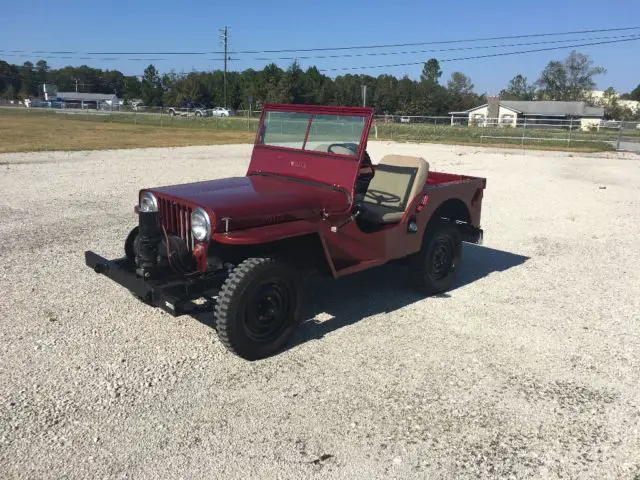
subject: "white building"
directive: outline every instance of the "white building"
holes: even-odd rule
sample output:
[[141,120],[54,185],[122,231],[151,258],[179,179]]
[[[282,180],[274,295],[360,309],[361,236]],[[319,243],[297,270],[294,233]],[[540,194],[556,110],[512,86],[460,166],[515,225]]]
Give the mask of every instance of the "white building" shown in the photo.
[[100,109],[115,110],[119,109],[120,103],[120,99],[114,94],[85,93],[79,92],[57,92],[57,99],[63,101],[66,108],[73,108],[74,106],[78,108],[85,108]]
[[521,101],[501,100],[496,97],[490,97],[488,103],[461,112],[450,112],[452,125],[456,123],[456,118],[468,120],[469,125],[484,126],[501,126],[510,127],[539,125],[541,127],[566,126],[575,122],[576,126],[585,129],[595,125],[599,125],[604,116],[604,107],[591,107],[584,102],[548,101]]
[[[615,93],[614,97],[620,107],[627,108],[635,113],[640,111],[640,102],[631,100],[620,99],[619,94]],[[606,92],[599,90],[595,90],[591,92],[591,96],[594,102],[595,103],[601,105],[607,101],[604,98]]]

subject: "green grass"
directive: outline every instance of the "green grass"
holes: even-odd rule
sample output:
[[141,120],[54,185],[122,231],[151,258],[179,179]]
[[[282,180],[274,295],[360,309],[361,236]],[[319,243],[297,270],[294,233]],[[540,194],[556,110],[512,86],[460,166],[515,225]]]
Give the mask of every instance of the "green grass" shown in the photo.
[[[448,124],[391,124],[377,123],[377,138],[381,140],[391,140],[404,142],[433,143],[514,147],[569,151],[609,151],[615,149],[611,142],[615,142],[618,131],[585,132],[577,129],[572,131],[555,129],[490,128],[463,126],[452,126]],[[219,118],[215,117],[171,117],[165,114],[103,112],[71,110],[0,108],[0,118],[23,118],[22,125],[30,117],[42,128],[41,122],[34,119],[48,119],[57,124],[89,122],[95,124],[122,125],[123,131],[127,129],[126,125],[132,125],[132,129],[145,128],[164,132],[163,137],[181,137],[179,144],[187,142],[190,135],[186,131],[201,131],[204,135],[193,135],[199,145],[205,143],[206,131],[212,132],[245,133],[243,137],[250,141],[258,126],[258,118],[236,117]],[[624,132],[625,136],[640,136],[640,133],[629,129]],[[372,141],[376,135],[373,127],[369,137]]]
[[14,113],[6,113],[6,109],[0,109],[0,152],[46,151],[61,150],[94,150],[124,148],[169,147],[241,143],[251,143],[255,137],[253,132],[240,130],[217,130],[198,128],[181,128],[177,126],[166,126],[162,128],[155,125],[97,121],[86,121],[77,116],[73,116],[50,114],[32,114],[28,112]]

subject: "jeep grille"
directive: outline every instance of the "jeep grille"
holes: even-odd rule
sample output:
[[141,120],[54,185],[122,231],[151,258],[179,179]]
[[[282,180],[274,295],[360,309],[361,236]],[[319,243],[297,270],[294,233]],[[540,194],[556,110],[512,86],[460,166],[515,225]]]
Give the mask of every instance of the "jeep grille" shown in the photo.
[[194,246],[194,239],[191,232],[191,223],[190,219],[192,210],[189,206],[181,205],[175,201],[158,197],[158,204],[160,221],[162,226],[166,229],[167,233],[171,233],[178,236],[184,240],[189,251],[192,251]]

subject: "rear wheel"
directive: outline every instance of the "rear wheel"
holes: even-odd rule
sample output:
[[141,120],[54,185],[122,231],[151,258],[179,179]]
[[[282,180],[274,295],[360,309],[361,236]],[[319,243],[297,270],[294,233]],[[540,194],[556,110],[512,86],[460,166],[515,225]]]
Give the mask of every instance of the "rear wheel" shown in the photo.
[[248,258],[237,266],[223,284],[219,294],[214,313],[214,321],[219,338],[228,350],[247,360],[253,360],[267,357],[281,350],[289,339],[300,321],[300,307],[299,278],[294,268],[288,264],[273,257]]
[[420,291],[429,295],[443,292],[449,289],[453,283],[461,262],[462,246],[461,237],[459,231],[453,223],[444,221],[438,221],[428,226],[424,236],[421,250],[412,257],[409,264],[413,284]]

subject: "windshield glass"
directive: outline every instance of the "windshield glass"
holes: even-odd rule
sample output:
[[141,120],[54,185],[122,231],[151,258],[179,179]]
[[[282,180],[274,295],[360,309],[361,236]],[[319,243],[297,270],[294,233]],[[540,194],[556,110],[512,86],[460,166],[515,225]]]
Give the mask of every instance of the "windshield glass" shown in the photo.
[[360,116],[313,114],[298,112],[288,112],[268,111],[265,116],[262,132],[259,140],[260,144],[297,149],[318,151],[344,155],[356,156],[364,127],[366,123],[366,117]]

